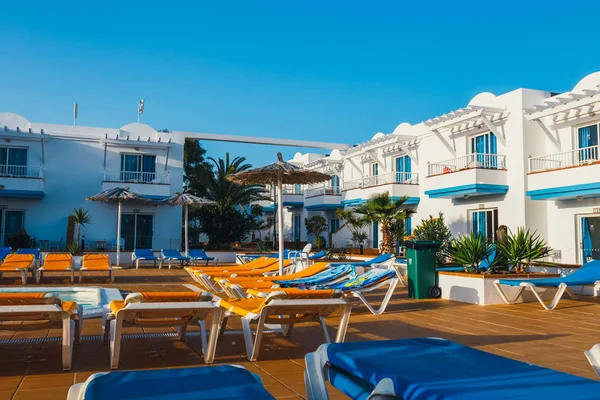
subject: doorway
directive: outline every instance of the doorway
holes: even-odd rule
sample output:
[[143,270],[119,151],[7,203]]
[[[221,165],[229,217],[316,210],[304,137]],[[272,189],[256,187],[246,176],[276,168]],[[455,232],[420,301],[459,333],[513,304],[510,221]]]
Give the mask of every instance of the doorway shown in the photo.
[[580,218],[581,232],[581,238],[580,242],[581,256],[582,263],[584,264],[590,261],[600,259],[600,216],[583,216]]
[[13,235],[20,233],[22,229],[24,229],[24,210],[3,210],[0,213],[0,234],[2,243],[6,244],[6,240]]
[[142,249],[152,249],[153,237],[153,215],[149,214],[123,214],[121,222],[122,224],[122,231],[121,235],[125,242],[125,250]]

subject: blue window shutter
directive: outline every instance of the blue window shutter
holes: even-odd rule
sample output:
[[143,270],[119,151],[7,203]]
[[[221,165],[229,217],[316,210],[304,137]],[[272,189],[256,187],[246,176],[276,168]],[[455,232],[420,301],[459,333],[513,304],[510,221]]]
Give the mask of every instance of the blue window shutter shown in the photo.
[[407,235],[411,235],[412,231],[412,219],[413,218],[409,217],[405,219],[405,234]]

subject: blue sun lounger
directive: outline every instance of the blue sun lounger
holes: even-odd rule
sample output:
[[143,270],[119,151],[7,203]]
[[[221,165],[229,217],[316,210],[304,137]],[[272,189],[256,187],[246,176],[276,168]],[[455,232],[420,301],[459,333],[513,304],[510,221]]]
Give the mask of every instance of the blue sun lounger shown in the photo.
[[600,382],[552,370],[491,354],[450,341],[433,338],[414,338],[395,340],[337,343],[321,345],[317,351],[306,356],[305,384],[308,400],[324,400],[329,399],[326,384],[327,379],[335,387],[352,399],[382,398],[397,398],[405,400],[461,400],[550,399],[589,400],[599,397]]
[[[352,293],[353,296],[358,297],[369,310],[375,315],[379,315],[384,312],[392,296],[397,285],[400,280],[395,270],[384,269],[378,268],[374,268],[360,275],[353,277],[348,280],[330,284],[318,285],[313,289],[331,289],[340,290],[346,293]],[[375,309],[365,297],[364,293],[370,292],[380,288],[386,285],[390,285],[378,309]]]
[[0,247],[0,261],[3,261],[6,257],[7,255],[11,253],[12,249],[13,248],[9,247],[5,246],[6,247]]
[[153,370],[123,371],[104,373],[98,373],[91,376],[84,382],[73,385],[69,390],[67,400],[123,400],[127,399],[144,400],[184,400],[207,399],[221,400],[228,399],[275,399],[263,387],[261,379],[241,366],[229,365]]
[[326,250],[322,250],[312,255],[308,256],[308,260],[312,260],[312,261],[320,259],[324,257],[327,253],[327,251]]
[[332,263],[332,265],[338,265],[342,264],[351,265],[357,267],[376,267],[382,265],[387,266],[391,265],[394,261],[394,256],[391,254],[382,254],[378,256],[366,261],[360,262],[352,262]]
[[170,270],[173,262],[174,261],[179,262],[182,267],[185,263],[189,263],[191,259],[188,257],[181,254],[178,250],[172,249],[163,249],[162,248],[161,253],[163,260],[169,261],[168,262],[169,268]]
[[[600,285],[600,260],[595,260],[585,264],[574,272],[566,276],[554,278],[515,279],[504,279],[496,280],[494,284],[503,300],[508,304],[514,304],[517,299],[522,295],[525,289],[530,289],[543,307],[547,310],[552,310],[557,306],[565,291],[573,298],[577,298],[582,293],[584,286],[593,286]],[[549,305],[545,303],[540,295],[536,290],[538,288],[556,288],[557,292]],[[503,285],[520,287],[518,291],[511,299],[502,288]],[[580,286],[579,294],[577,295],[569,288],[573,286]]]
[[33,254],[35,259],[34,264],[36,268],[40,266],[41,262],[41,250],[37,248],[19,248],[16,252],[16,254]]
[[132,264],[135,264],[136,269],[140,269],[139,268],[140,261],[152,261],[155,268],[158,262],[159,268],[163,267],[162,266],[162,259],[154,255],[152,249],[134,249],[132,256]]
[[215,257],[209,257],[205,252],[203,249],[191,249],[188,251],[188,255],[193,262],[196,263],[199,261],[205,261],[207,266],[211,260],[215,266],[216,265],[216,261]]
[[348,276],[353,276],[355,275],[353,266],[347,265],[335,265],[337,266],[332,266],[321,272],[309,277],[284,280],[274,280],[273,282],[280,285],[283,288],[298,287],[302,286],[306,287],[310,287],[330,282],[335,282]]

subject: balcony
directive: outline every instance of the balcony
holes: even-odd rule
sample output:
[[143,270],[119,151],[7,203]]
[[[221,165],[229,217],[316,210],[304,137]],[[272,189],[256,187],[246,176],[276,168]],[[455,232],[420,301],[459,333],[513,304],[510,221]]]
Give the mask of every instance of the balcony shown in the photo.
[[44,189],[43,171],[41,167],[35,167],[16,165],[0,165],[0,197],[7,198],[23,198],[40,199],[45,196]]
[[102,186],[102,191],[116,187],[128,186],[131,190],[150,198],[160,199],[165,198],[171,195],[170,180],[169,172],[162,173],[152,172],[109,171],[105,171]]
[[345,193],[345,198],[343,204],[347,206],[362,204],[374,194],[388,192],[393,199],[398,199],[404,196],[410,196],[405,204],[410,205],[414,205],[419,203],[419,174],[410,172],[390,172],[392,173],[382,174],[343,182],[343,190]]
[[437,163],[428,164],[428,175],[425,184],[425,194],[432,198],[466,198],[479,196],[500,195],[505,194],[508,190],[506,168],[506,156],[497,154],[474,153]]
[[600,197],[600,145],[541,156],[529,158],[528,190],[527,195],[534,200],[567,200]]
[[305,209],[313,211],[323,211],[341,208],[341,192],[339,186],[321,185],[316,185],[308,188],[305,192]]

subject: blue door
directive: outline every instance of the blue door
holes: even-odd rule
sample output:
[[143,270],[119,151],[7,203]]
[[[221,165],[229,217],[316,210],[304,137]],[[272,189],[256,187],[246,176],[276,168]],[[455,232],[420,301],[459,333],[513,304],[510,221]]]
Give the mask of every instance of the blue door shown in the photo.
[[373,244],[373,248],[378,248],[379,246],[379,229],[378,222],[373,222],[372,225],[372,230]]
[[581,221],[582,237],[581,235],[582,263],[586,263],[590,261],[600,259],[600,217],[582,217]]
[[498,168],[497,155],[497,139],[495,134],[491,132],[487,134],[477,136],[471,139],[471,150],[473,154],[476,154],[477,167],[486,168]]
[[405,155],[396,159],[396,182],[403,183],[411,180],[411,160],[409,156]]
[[340,183],[339,177],[336,175],[332,175],[331,178],[331,186],[334,193],[339,193],[339,189]]
[[598,159],[598,125],[593,125],[591,126],[583,127],[578,129],[578,138],[579,160]]
[[300,241],[301,218],[299,214],[295,214],[293,218],[293,230],[294,240],[296,241]]
[[472,232],[482,235],[486,236],[487,230],[487,217],[485,211],[472,212]]

